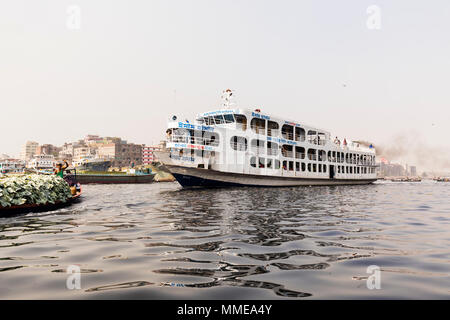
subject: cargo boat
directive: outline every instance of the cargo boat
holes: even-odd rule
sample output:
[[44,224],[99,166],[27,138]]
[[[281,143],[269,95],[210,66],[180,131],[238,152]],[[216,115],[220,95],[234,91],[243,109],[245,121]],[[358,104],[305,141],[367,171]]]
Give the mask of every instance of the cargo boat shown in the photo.
[[155,173],[145,174],[111,174],[103,173],[105,174],[98,173],[100,174],[88,173],[77,173],[76,177],[78,182],[82,184],[138,184],[151,183],[154,181]]

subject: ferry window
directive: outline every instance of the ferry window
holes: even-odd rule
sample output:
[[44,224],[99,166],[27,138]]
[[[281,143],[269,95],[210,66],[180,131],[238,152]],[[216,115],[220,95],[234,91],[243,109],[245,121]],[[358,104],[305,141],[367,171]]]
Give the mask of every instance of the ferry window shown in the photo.
[[317,132],[312,130],[309,130],[308,133],[308,142],[312,144],[318,144],[317,137]]
[[224,117],[225,123],[232,123],[234,122],[234,118],[232,114],[225,114]]
[[325,145],[327,137],[325,133],[319,132],[317,138],[317,144],[321,145]]
[[247,130],[247,119],[245,115],[235,114],[235,117],[237,128],[238,129],[245,131]]
[[251,121],[251,127],[252,131],[258,134],[265,134],[265,129],[266,123],[264,119],[257,118],[253,118]]
[[334,150],[332,153],[333,162],[336,162],[336,153]]
[[268,141],[267,144],[267,151],[268,155],[278,155],[278,144],[273,142]]
[[283,161],[283,170],[287,170],[288,169],[287,166],[287,161]]
[[302,162],[301,165],[302,170],[303,172],[306,171],[306,164]]
[[281,165],[280,167],[280,161],[279,160],[275,160],[275,169],[280,169]]
[[247,149],[247,139],[243,137],[237,136],[233,136],[230,141],[231,147],[233,150],[240,151],[246,151]]
[[219,137],[218,133],[210,132],[205,132],[204,135],[204,139],[205,145],[218,146],[219,144]]
[[341,152],[341,163],[343,163],[345,158],[345,156],[343,152]]
[[265,158],[259,158],[259,168],[265,168]]
[[323,172],[326,173],[327,171],[327,166],[325,165],[323,165]]
[[313,165],[313,172],[317,172],[317,167],[316,166],[318,165],[314,164]]
[[252,139],[251,143],[251,147],[253,152],[261,153],[265,153],[264,146],[265,148],[265,142],[262,140],[256,139]]
[[332,162],[331,151],[328,151],[328,161],[331,162]]
[[317,160],[316,151],[316,149],[308,149],[308,159],[311,160]]
[[305,138],[306,134],[304,129],[300,127],[295,127],[295,141],[305,141]]
[[214,118],[210,116],[206,118],[205,119],[205,123],[208,125],[215,125]]
[[214,117],[215,123],[216,124],[223,124],[225,121],[222,115],[217,115]]
[[295,148],[295,157],[298,159],[304,159],[305,157],[305,148],[297,146]]
[[341,171],[341,166],[338,166],[337,169],[337,173],[339,173],[340,175]]
[[297,162],[295,164],[295,171],[298,171],[296,172],[300,171],[300,164],[301,163]]
[[273,160],[271,159],[267,159],[267,168],[272,169],[272,164]]
[[268,124],[268,128],[267,135],[269,136],[273,136],[277,137],[279,135],[278,132],[279,128],[279,124],[277,122],[271,121],[269,119]]
[[308,172],[311,172],[311,163],[308,163],[307,169],[308,167]]
[[318,157],[319,161],[325,161],[326,159],[326,152],[323,150],[319,150],[318,153]]
[[289,161],[289,171],[293,171],[294,169],[294,162],[293,161]]
[[294,134],[294,130],[293,126],[284,124],[282,127],[282,137],[289,140],[293,140]]
[[293,157],[293,146],[291,145],[283,145],[282,148],[282,155],[285,157]]
[[347,175],[349,172],[349,168],[350,167],[346,166],[346,171]]
[[321,173],[322,171],[322,166],[320,163],[318,166],[318,172]]
[[256,168],[256,157],[251,157],[250,160],[250,165],[255,168]]

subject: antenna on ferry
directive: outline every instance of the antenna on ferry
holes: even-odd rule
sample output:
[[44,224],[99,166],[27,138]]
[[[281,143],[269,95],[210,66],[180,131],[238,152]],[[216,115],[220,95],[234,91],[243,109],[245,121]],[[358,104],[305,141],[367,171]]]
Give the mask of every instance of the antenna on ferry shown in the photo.
[[222,98],[222,105],[223,107],[228,108],[231,106],[235,105],[234,98],[234,93],[231,89],[227,89],[222,92],[221,100]]

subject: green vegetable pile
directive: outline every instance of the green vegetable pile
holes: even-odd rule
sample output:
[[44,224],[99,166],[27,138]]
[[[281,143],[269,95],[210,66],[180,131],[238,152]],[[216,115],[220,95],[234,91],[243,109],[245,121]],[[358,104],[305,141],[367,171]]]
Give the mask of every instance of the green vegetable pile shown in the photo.
[[0,207],[7,207],[16,205],[31,204],[43,204],[59,202],[65,202],[72,196],[70,190],[69,185],[60,177],[52,175],[45,175],[29,174],[31,175],[10,176],[0,177]]

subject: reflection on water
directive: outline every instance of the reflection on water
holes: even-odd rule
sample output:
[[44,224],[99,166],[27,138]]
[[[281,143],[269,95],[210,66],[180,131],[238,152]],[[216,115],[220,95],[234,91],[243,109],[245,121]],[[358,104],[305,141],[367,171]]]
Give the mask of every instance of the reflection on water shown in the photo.
[[[145,185],[85,186],[83,201],[71,207],[52,212],[0,218],[0,298],[183,298],[187,299],[312,298],[442,298],[450,295],[450,204],[450,184],[424,183],[384,183],[367,186],[272,188],[253,188],[181,190],[175,182]],[[81,271],[82,290],[66,290],[67,269],[68,265],[78,265]],[[382,276],[382,290],[369,290],[366,286],[369,265],[379,265]]]

